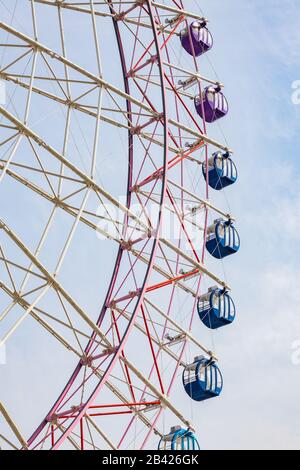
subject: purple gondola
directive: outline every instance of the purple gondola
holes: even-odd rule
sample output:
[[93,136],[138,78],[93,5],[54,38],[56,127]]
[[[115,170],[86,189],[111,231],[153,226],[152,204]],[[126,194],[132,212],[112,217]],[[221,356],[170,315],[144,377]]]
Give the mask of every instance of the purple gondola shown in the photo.
[[206,26],[206,21],[195,21],[190,24],[188,28],[184,29],[180,34],[181,43],[183,47],[190,55],[198,57],[210,50],[213,46],[213,38]]
[[212,123],[223,117],[227,115],[229,109],[228,102],[226,98],[222,92],[220,87],[215,87],[209,86],[203,91],[202,98],[199,95],[195,97],[195,104],[196,110],[200,117],[204,119],[207,123]]

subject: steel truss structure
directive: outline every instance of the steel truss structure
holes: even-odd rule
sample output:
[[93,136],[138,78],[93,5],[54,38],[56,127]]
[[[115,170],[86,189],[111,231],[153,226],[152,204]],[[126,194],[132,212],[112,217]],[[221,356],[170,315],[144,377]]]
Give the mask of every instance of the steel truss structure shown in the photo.
[[[196,92],[201,94],[204,84],[223,85],[201,75],[196,57],[190,63],[190,69],[181,65],[174,50],[179,44],[179,32],[195,19],[202,19],[201,15],[186,11],[181,0],[169,0],[162,3],[150,0],[122,1],[18,0],[24,7],[26,27],[0,20],[1,48],[6,51],[0,69],[0,80],[7,85],[9,101],[0,105],[0,180],[3,200],[11,205],[15,193],[17,209],[14,218],[2,212],[0,222],[1,345],[7,344],[31,320],[37,329],[43,331],[46,350],[48,338],[77,363],[63,390],[54,401],[56,388],[49,392],[53,404],[38,423],[39,414],[28,419],[31,431],[29,435],[13,409],[1,402],[0,414],[3,425],[0,438],[4,447],[15,449],[124,449],[132,447],[143,449],[164,435],[163,419],[178,423],[191,430],[196,428],[172,392],[175,386],[181,387],[179,375],[193,355],[201,354],[217,360],[216,355],[198,339],[199,328],[193,329],[197,303],[205,283],[230,290],[229,284],[205,264],[205,243],[209,221],[220,216],[234,221],[234,216],[211,202],[208,184],[202,177],[202,164],[208,162],[211,150],[232,152],[227,145],[208,136],[206,126],[192,110],[191,100]],[[92,311],[89,302],[80,303],[81,282],[72,280],[72,269],[63,275],[71,247],[80,246],[80,231],[94,238],[96,248],[101,243],[114,247],[115,259],[106,295],[98,312]],[[119,133],[126,138],[122,156],[126,173],[126,198],[120,200],[116,190],[100,180],[98,160],[104,146],[112,151]],[[94,67],[87,67],[78,41],[78,54],[72,50],[70,23],[75,20],[82,21],[89,33]],[[116,48],[120,62],[105,76],[105,48]],[[36,213],[23,220],[21,212],[23,194],[35,201]],[[88,144],[85,149],[74,129],[80,122]],[[101,301],[95,289],[92,301],[97,307]],[[81,264],[78,250],[70,265]],[[49,243],[57,229],[56,244]],[[101,35],[105,27],[112,36]],[[49,388],[46,371],[43,379]],[[58,359],[55,366],[64,368]],[[74,38],[82,32],[72,31]],[[47,32],[44,21],[48,16]]]

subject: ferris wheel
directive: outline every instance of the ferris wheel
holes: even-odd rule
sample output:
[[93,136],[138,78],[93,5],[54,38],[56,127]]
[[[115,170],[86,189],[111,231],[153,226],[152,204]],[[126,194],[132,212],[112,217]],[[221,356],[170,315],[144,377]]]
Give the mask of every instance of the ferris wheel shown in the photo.
[[214,44],[208,21],[200,12],[187,11],[181,0],[93,1],[3,0],[0,27],[0,80],[6,96],[0,106],[0,178],[1,200],[0,233],[0,339],[7,352],[7,364],[0,367],[2,378],[0,413],[0,444],[2,448],[38,450],[75,449],[79,450],[120,449],[198,449],[199,424],[192,421],[188,406],[221,395],[223,379],[216,353],[203,339],[215,330],[233,324],[236,311],[230,287],[223,272],[223,259],[239,251],[240,239],[230,209],[219,206],[213,199],[237,181],[237,171],[230,148],[223,138],[216,138],[219,120],[227,115],[229,110],[222,83],[203,74],[204,61]]

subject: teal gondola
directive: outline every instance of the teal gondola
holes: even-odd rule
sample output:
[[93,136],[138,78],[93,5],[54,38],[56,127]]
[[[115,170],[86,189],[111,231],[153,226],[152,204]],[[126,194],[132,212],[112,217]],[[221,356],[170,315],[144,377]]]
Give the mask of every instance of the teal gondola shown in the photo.
[[175,451],[190,450],[188,451],[201,450],[197,439],[195,435],[189,430],[183,429],[179,426],[171,428],[170,433],[162,437],[159,443],[158,450],[163,451]]

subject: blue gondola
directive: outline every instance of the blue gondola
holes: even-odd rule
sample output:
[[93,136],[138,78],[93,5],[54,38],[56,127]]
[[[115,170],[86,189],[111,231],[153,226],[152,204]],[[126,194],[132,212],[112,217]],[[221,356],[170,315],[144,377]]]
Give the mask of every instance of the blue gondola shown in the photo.
[[222,259],[239,251],[240,247],[240,237],[231,220],[227,221],[219,219],[214,222],[214,224],[208,228],[207,235],[206,248],[213,257],[218,259]]
[[159,443],[158,450],[163,451],[170,451],[192,450],[190,451],[196,450],[200,450],[200,447],[196,437],[191,431],[183,429],[179,426],[175,426],[177,427],[173,427],[168,435],[163,436]]
[[210,329],[216,329],[232,324],[235,319],[236,313],[236,309],[234,303],[232,299],[226,291],[222,290],[217,287],[211,287],[207,293],[199,298],[198,305],[198,310],[199,316],[204,325]]
[[183,383],[186,393],[194,400],[200,402],[219,396],[221,394],[223,387],[223,380],[221,372],[213,359],[207,359],[202,356],[194,359],[194,363],[186,367],[183,373]]
[[[210,187],[216,190],[221,190],[228,186],[234,184],[237,180],[237,170],[236,166],[230,157],[229,153],[215,152],[209,160],[208,165],[208,182]],[[202,167],[205,180],[207,179],[206,163]]]

